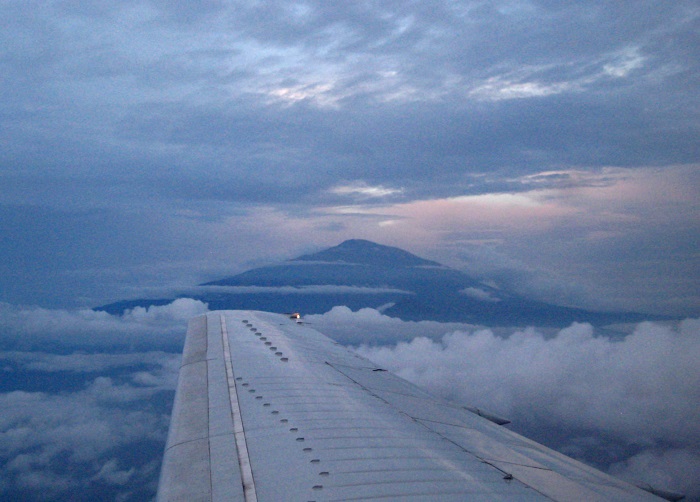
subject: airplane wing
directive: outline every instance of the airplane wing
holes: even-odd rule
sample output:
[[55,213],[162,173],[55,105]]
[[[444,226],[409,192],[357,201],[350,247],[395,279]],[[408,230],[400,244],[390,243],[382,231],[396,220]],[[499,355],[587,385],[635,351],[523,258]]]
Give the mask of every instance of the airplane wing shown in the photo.
[[189,325],[159,485],[158,501],[224,500],[229,501],[452,500],[501,501],[657,501],[661,499],[523,437],[461,406],[435,397],[352,352],[308,326],[280,314],[246,311],[217,311],[197,317]]

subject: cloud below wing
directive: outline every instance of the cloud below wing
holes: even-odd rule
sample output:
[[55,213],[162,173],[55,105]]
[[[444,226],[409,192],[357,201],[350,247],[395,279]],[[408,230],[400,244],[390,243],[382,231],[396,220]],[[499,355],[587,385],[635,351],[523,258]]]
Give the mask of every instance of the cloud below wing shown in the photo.
[[206,305],[190,299],[180,299],[162,307],[136,308],[119,317],[87,310],[71,311],[1,305],[0,313],[0,369],[3,375],[0,388],[0,497],[18,500],[72,499],[85,501],[99,499],[149,500],[155,492],[160,462],[169,424],[169,417],[180,361],[186,321],[193,316],[206,311]]
[[[623,477],[687,493],[690,498],[700,496],[700,469],[700,437],[696,425],[700,420],[700,373],[697,364],[700,353],[700,319],[687,319],[675,327],[643,322],[622,339],[612,339],[596,333],[589,324],[576,324],[554,333],[543,334],[534,328],[498,334],[488,329],[446,330],[441,337],[433,330],[431,338],[421,337],[385,347],[388,329],[399,340],[404,327],[415,331],[417,324],[387,319],[366,309],[360,312],[338,311],[327,314],[334,324],[344,322],[343,332],[366,331],[372,316],[382,337],[356,349],[364,357],[433,392],[462,404],[480,407],[511,419],[515,429],[570,454],[599,465]],[[323,330],[324,316],[318,316],[315,323]]]
[[[317,329],[346,344],[361,345],[357,350],[364,356],[435,393],[463,404],[478,407],[513,420],[516,431],[620,476],[699,496],[700,439],[696,425],[700,419],[700,375],[696,363],[700,355],[700,320],[691,319],[675,324],[640,323],[626,335],[611,339],[585,324],[575,324],[563,330],[509,329],[490,330],[459,323],[410,322],[388,317],[371,308],[355,312],[338,306],[326,314],[304,317]],[[0,366],[3,370],[0,452],[3,462],[1,492],[31,499],[39,490],[57,497],[68,490],[94,494],[154,493],[184,334],[184,319],[206,307],[193,300],[181,299],[166,306],[131,310],[121,317],[98,312],[66,311],[5,306],[0,310],[1,344],[15,348],[0,353]],[[18,351],[18,341],[23,335],[35,340]]]

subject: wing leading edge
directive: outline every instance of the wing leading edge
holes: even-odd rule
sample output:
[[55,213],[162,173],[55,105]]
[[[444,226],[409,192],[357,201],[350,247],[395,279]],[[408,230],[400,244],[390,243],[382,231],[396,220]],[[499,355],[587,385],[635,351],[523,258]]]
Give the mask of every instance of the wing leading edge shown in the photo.
[[525,438],[455,404],[434,397],[342,347],[315,330],[279,314],[245,311],[218,311],[192,319],[189,326],[157,496],[160,501],[220,500],[235,501],[407,500],[600,501],[659,501],[659,498]]

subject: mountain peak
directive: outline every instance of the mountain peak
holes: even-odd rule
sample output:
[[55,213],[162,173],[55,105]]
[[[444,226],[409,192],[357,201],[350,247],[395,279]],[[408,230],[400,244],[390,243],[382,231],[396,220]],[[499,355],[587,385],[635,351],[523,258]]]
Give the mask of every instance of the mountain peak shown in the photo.
[[[448,322],[464,322],[494,326],[566,326],[574,322],[588,322],[598,325],[640,321],[649,317],[627,313],[599,313],[543,303],[501,290],[495,290],[462,272],[416,256],[406,251],[365,240],[353,239],[316,253],[302,256],[289,261],[249,270],[238,275],[207,283],[202,286],[223,286],[231,289],[203,290],[199,293],[188,292],[187,296],[207,303],[212,310],[240,309],[250,310],[297,311],[321,314],[340,304],[354,310],[368,307],[382,310],[385,315],[414,321],[429,320]],[[142,299],[114,303],[100,308],[111,313],[121,313],[137,306],[163,305],[173,300],[166,299],[154,300]]]
[[349,239],[334,247],[315,253],[298,257],[289,261],[310,261],[336,263],[359,264],[363,265],[412,267],[421,266],[441,266],[439,263],[421,258],[399,248],[379,244],[371,241],[360,239]]

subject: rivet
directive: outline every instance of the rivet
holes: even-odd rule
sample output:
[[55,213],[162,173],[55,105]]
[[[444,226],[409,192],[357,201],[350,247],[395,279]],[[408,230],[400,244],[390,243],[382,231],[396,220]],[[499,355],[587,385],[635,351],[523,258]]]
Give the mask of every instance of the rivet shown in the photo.
[[255,396],[255,399],[262,399],[262,396]]
[[237,382],[238,381],[241,381],[242,379],[242,377],[236,377]]
[[281,352],[276,352],[275,355],[280,356],[284,353]]
[[314,463],[320,463],[320,459],[313,459],[309,462]]
[[323,471],[318,474],[321,476],[329,476],[329,472],[327,471]]
[[298,442],[303,442],[304,440],[304,438],[302,437],[297,437],[296,440]]
[[267,340],[267,338],[265,337],[260,336],[262,337],[259,339],[263,340]]
[[242,383],[242,386],[245,387],[249,386],[249,383]]
[[278,349],[276,348],[278,347],[272,346],[268,348],[271,349],[269,350],[275,351]]
[[249,389],[249,393],[255,393],[255,389]]
[[274,414],[279,414],[279,411],[275,410],[270,413]]
[[264,403],[263,406],[268,407],[270,406],[270,403]]
[[267,341],[264,343],[266,346],[269,346],[273,343],[268,341]]
[[291,430],[289,431],[295,432],[293,431],[298,431],[298,428],[294,427],[289,429]]
[[312,448],[306,447],[308,448],[304,448],[303,451],[306,452],[311,452],[312,450]]
[[288,362],[288,358],[286,357],[282,357],[281,360],[283,362]]
[[288,419],[281,419],[280,422],[283,423],[288,423]]
[[324,487],[321,485],[315,485],[311,488],[313,489],[316,490],[320,490]]

